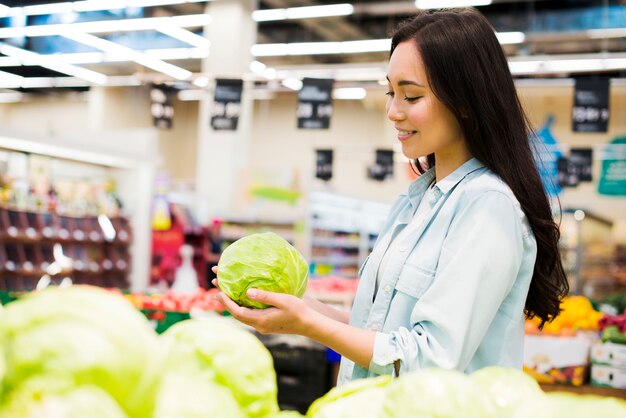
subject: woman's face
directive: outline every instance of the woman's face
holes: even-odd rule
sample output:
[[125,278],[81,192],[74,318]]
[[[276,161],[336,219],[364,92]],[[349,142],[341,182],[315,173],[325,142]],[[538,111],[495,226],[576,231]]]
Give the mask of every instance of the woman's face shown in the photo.
[[388,96],[386,108],[388,117],[393,123],[398,133],[397,137],[402,145],[403,154],[410,159],[414,159],[434,153],[438,162],[449,157],[457,157],[467,153],[462,132],[459,123],[447,107],[442,104],[436,97],[428,84],[425,68],[414,41],[410,40],[398,44],[391,57],[388,67]]

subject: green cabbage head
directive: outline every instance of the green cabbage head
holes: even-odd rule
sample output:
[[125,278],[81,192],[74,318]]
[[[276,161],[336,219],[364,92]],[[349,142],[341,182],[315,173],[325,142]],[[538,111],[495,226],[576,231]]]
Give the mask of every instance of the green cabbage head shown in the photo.
[[157,336],[147,320],[133,305],[120,296],[100,288],[85,286],[75,286],[65,289],[53,288],[31,293],[7,305],[0,321],[0,351],[6,368],[2,391],[5,397],[10,396],[13,390],[19,390],[25,380],[48,377],[53,381],[70,381],[69,387],[88,385],[100,388],[119,404],[128,415],[141,418],[148,413],[143,410],[147,398],[154,396],[141,390],[144,373],[151,354],[156,348]]
[[153,418],[160,418],[246,418],[229,389],[215,382],[212,378],[200,373],[192,374],[171,372],[163,375],[160,388],[157,394]]
[[542,397],[535,398],[530,402],[523,402],[511,417],[516,418],[587,418],[591,417],[614,418],[621,418],[626,417],[626,401],[617,398],[593,395],[581,395],[564,392],[551,392]]
[[[161,366],[162,384],[167,384],[170,374],[208,381],[224,388],[234,398],[245,417],[252,418],[268,417],[278,412],[276,375],[271,354],[256,336],[241,327],[237,321],[216,317],[210,318],[186,320],[176,324],[160,335],[162,355],[164,359]],[[167,416],[159,413],[159,409],[163,407],[163,400],[157,399],[156,418]],[[203,404],[209,401],[200,397],[197,401]],[[194,416],[176,414],[171,416],[181,417]],[[212,416],[209,409],[205,416]],[[232,418],[238,417],[233,411]],[[221,417],[227,415],[215,415]]]
[[513,412],[518,409],[519,405],[525,402],[535,402],[534,398],[545,396],[544,393],[535,379],[518,369],[494,366],[490,366],[479,370],[470,375],[470,379],[482,390],[491,396],[498,410],[498,416],[503,418],[512,416]]
[[112,397],[102,389],[93,385],[82,385],[74,386],[72,379],[47,376],[42,376],[30,379],[23,382],[7,396],[0,408],[0,418],[32,418],[43,417],[82,418],[86,417],[95,418],[128,418],[128,416]]
[[380,418],[412,417],[439,418],[494,418],[498,416],[495,406],[489,395],[482,390],[464,374],[458,371],[435,368],[431,368],[406,374],[395,380],[387,389],[387,395],[383,403]]
[[220,257],[218,268],[219,287],[225,294],[241,306],[256,308],[265,308],[269,305],[248,299],[246,293],[249,288],[253,288],[280,293],[284,293],[302,297],[306,290],[308,278],[308,266],[303,256],[290,244],[283,238],[272,232],[263,232],[249,235],[238,240],[227,247]]
[[391,376],[385,375],[372,378],[355,380],[343,386],[336,387],[330,390],[327,394],[313,402],[306,414],[308,418],[348,418],[377,417],[379,413],[386,395],[388,387],[392,380]]

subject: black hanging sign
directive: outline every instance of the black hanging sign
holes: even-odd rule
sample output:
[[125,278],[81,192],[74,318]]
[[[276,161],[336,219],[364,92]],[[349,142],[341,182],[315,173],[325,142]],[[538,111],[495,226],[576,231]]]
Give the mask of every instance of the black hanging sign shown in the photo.
[[393,150],[381,149],[376,149],[376,160],[374,165],[368,167],[368,178],[380,181],[384,180],[388,177],[393,177]]
[[331,116],[333,112],[332,98],[331,94],[334,79],[322,79],[304,78],[302,87],[299,93],[299,103],[297,111],[298,125],[298,129],[328,129]]
[[603,76],[602,78],[584,79],[576,79],[575,84],[575,88],[574,105],[572,110],[573,132],[607,132],[609,116],[609,78]]
[[172,98],[175,90],[165,85],[153,85],[150,90],[151,106],[151,114],[153,118],[153,123],[156,128],[161,129],[171,129],[173,124],[174,111],[172,103],[173,102]]
[[592,172],[593,148],[572,148],[570,152],[569,160],[575,164],[579,166],[579,180],[582,182],[592,182]]
[[558,172],[557,175],[558,185],[562,188],[570,187],[574,187],[578,185],[580,181],[580,167],[568,158],[562,157],[557,160],[557,168]]
[[333,149],[317,149],[316,152],[316,170],[315,177],[327,181],[331,179],[333,174]]
[[215,89],[214,98],[211,121],[211,125],[214,130],[236,130],[238,125],[238,120],[241,113],[241,101],[243,85],[243,81],[234,79],[217,79]]

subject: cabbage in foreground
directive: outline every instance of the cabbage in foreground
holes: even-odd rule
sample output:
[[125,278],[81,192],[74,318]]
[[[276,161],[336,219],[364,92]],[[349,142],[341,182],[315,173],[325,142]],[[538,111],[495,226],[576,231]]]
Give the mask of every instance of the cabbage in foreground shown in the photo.
[[[90,385],[100,388],[118,403],[130,416],[142,417],[150,412],[145,410],[146,399],[152,396],[142,391],[142,379],[151,353],[156,348],[156,335],[146,318],[127,301],[118,295],[98,288],[86,286],[75,286],[67,289],[56,288],[30,294],[7,306],[0,322],[0,355],[6,368],[1,391],[5,397],[11,396],[12,391],[22,391],[24,382],[34,378],[47,378],[51,381],[69,381],[71,386]],[[69,395],[71,402],[76,398],[80,401],[84,396]]]
[[503,418],[512,416],[522,403],[529,402],[535,402],[536,398],[544,396],[544,394],[536,380],[526,373],[520,370],[506,367],[490,366],[474,372],[470,375],[470,379],[484,391],[491,396],[498,410],[498,416]]
[[391,375],[384,375],[372,378],[355,380],[343,386],[333,388],[327,394],[313,402],[307,412],[307,417],[312,418],[359,418],[369,416],[374,417],[378,416],[387,392],[387,389],[392,381]]
[[253,288],[280,293],[284,293],[302,297],[306,290],[308,277],[308,266],[303,256],[290,244],[283,238],[272,232],[252,234],[242,238],[229,245],[222,254],[218,264],[219,286],[224,293],[239,305],[254,308],[265,308],[269,305],[250,300],[246,294],[248,289]]
[[467,418],[494,418],[498,416],[497,411],[490,396],[473,383],[470,378],[458,371],[432,368],[406,374],[394,381],[388,388],[380,416],[382,418],[408,417]]
[[[237,321],[218,318],[208,318],[182,321],[171,327],[159,337],[162,345],[160,350],[164,359],[161,369],[162,384],[170,385],[171,376],[182,376],[194,380],[202,380],[213,386],[220,386],[232,396],[245,416],[251,418],[263,418],[278,413],[276,374],[271,354],[259,339],[246,330],[239,328]],[[155,417],[167,417],[159,411],[166,401],[158,398]],[[203,411],[202,407],[206,408],[206,399],[198,397],[198,410]],[[193,417],[193,414],[181,415],[172,415],[178,417]],[[210,417],[211,409],[205,411],[205,417]],[[237,418],[235,407],[230,417]]]

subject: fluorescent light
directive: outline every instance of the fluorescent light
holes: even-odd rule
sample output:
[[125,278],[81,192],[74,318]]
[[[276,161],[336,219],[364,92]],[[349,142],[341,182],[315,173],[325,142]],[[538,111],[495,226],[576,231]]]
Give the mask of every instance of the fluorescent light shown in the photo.
[[617,38],[626,37],[626,28],[607,28],[603,29],[596,29],[586,30],[588,37],[594,39]]
[[390,51],[391,47],[391,39],[380,39],[376,40],[370,40],[348,41],[341,42],[342,46],[343,53],[349,53],[372,52],[381,52]]
[[[23,14],[27,16],[34,15],[53,14],[66,13],[70,13],[74,10],[71,2],[63,2],[61,3],[54,3],[35,5],[25,6],[20,8]],[[19,9],[17,8],[12,8],[10,14],[13,15],[13,9]]]
[[162,49],[155,49],[145,50],[144,53],[158,59],[165,60],[194,59],[201,59],[206,58],[209,54],[209,50],[202,48],[166,48]]
[[256,10],[252,12],[252,16],[253,20],[257,22],[270,21],[283,20],[287,19],[286,9],[268,9],[264,10]]
[[198,101],[203,99],[207,97],[207,91],[199,89],[187,90],[182,90],[177,93],[177,98],[182,101]]
[[0,71],[0,88],[17,88],[22,87],[22,82],[23,84],[24,77],[8,72]]
[[299,19],[323,17],[340,16],[349,15],[353,13],[354,8],[351,4],[343,3],[344,4],[324,5],[301,7],[287,8],[286,11],[287,19]]
[[73,2],[62,2],[19,7],[12,7],[7,10],[0,10],[0,17],[3,11],[8,16],[26,16],[76,12],[97,11],[104,11],[129,8],[130,7],[149,7],[165,5],[170,5],[186,3],[193,3],[210,1],[212,0],[85,0]]
[[500,44],[519,44],[525,42],[525,34],[521,32],[497,32],[496,35]]
[[275,44],[257,44],[252,46],[251,51],[252,55],[257,57],[268,56],[310,55],[331,54],[354,53],[372,52],[389,51],[391,44],[390,39],[381,39],[377,40],[365,40],[337,42],[322,42]]
[[209,81],[208,77],[201,76],[201,77],[196,78],[193,82],[194,85],[201,88],[207,87],[209,83]]
[[287,44],[287,55],[309,55],[332,54],[338,54],[342,53],[342,49],[341,42],[310,42],[306,43],[291,43]]
[[256,44],[251,47],[251,54],[256,57],[269,56],[283,56],[287,55],[288,48],[286,43],[282,43],[280,44]]
[[282,80],[281,84],[288,88],[292,90],[299,91],[302,87],[303,84],[301,80],[294,78],[289,78]]
[[294,19],[301,19],[349,15],[353,13],[354,9],[353,4],[343,3],[344,4],[322,5],[281,9],[277,9],[257,10],[252,13],[252,19],[258,22]]
[[[83,53],[49,54],[52,56],[59,59],[68,64],[93,64],[117,62],[134,61],[127,54],[123,54],[108,52],[87,52]],[[162,49],[153,49],[142,51],[147,55],[162,60],[200,59],[208,57],[208,50],[197,48],[164,48]],[[25,57],[21,60],[15,57],[0,57],[0,67],[29,66],[38,64],[31,59]]]
[[559,60],[546,61],[545,66],[546,70],[554,72],[571,72],[592,71],[596,71],[604,69],[604,60],[600,59],[565,59]]
[[415,0],[415,6],[419,9],[428,9],[451,8],[462,7],[481,6],[485,6],[491,4],[493,0]]
[[6,44],[0,42],[0,53],[5,55],[19,58],[21,60],[32,62],[40,66],[59,72],[77,77],[91,82],[96,84],[103,85],[107,83],[107,76],[103,74],[63,62],[63,60],[56,56],[46,55],[42,55]]
[[85,33],[76,33],[68,32],[61,35],[67,38],[86,45],[127,58],[130,60],[179,80],[185,80],[191,77],[192,73],[185,69],[168,63],[153,57],[147,54],[141,53],[122,45]]
[[262,74],[266,70],[267,66],[259,61],[254,60],[250,63],[249,68],[251,72],[258,74]]
[[176,27],[180,28],[187,27],[202,27],[210,24],[211,20],[210,15],[204,14],[198,14],[194,15],[186,15],[170,17],[162,17],[112,20],[96,21],[67,24],[55,24],[0,28],[0,38],[11,38],[25,36],[31,37],[36,36],[42,36],[61,35],[69,30],[78,32],[91,33],[105,33],[150,30],[159,30],[163,28],[167,28]]
[[534,61],[509,61],[509,68],[512,74],[530,74],[538,72],[544,61],[536,60]]
[[160,32],[166,35],[171,37],[182,41],[199,48],[203,48],[208,49],[210,45],[210,41],[207,39],[194,33],[182,28],[174,26],[167,26],[156,29]]
[[3,17],[7,16],[10,11],[11,8],[8,6],[0,4],[0,18]]
[[367,93],[365,89],[358,87],[352,88],[337,88],[333,89],[332,94],[333,99],[344,100],[360,100],[366,97]]

